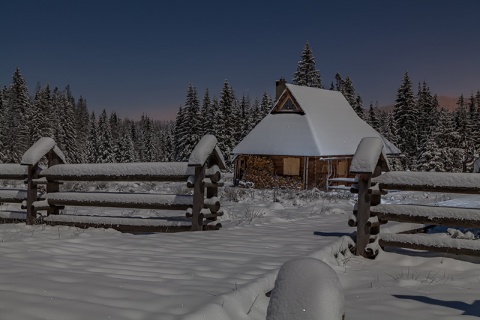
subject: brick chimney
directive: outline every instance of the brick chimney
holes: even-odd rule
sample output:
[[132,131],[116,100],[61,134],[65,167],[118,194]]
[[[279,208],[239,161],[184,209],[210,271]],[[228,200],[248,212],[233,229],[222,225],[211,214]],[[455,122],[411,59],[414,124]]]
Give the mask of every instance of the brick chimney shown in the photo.
[[283,77],[279,79],[281,80],[276,80],[276,92],[275,101],[277,101],[280,97],[283,92],[286,88],[286,81]]

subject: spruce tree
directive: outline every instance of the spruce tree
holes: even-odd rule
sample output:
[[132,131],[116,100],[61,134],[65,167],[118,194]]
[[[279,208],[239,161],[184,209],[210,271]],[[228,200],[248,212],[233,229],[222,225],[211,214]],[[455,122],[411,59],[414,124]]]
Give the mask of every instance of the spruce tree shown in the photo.
[[397,146],[406,156],[403,160],[404,169],[411,169],[415,164],[417,145],[417,121],[418,119],[414,95],[412,89],[412,84],[407,71],[403,78],[402,84],[397,92],[397,96],[394,107],[394,117],[396,125],[396,132]]
[[90,129],[87,142],[86,149],[86,159],[88,163],[95,163],[99,162],[98,160],[99,156],[98,137],[98,131],[96,117],[94,111],[92,111],[90,119]]
[[212,104],[208,88],[207,88],[204,95],[201,111],[202,119],[202,129],[201,136],[205,135],[206,134],[212,134],[213,132],[213,119],[211,110],[212,106],[211,104]]
[[376,114],[376,111],[374,107],[373,103],[370,103],[367,120],[367,123],[373,128],[378,131],[379,131],[379,120]]
[[302,52],[301,59],[298,63],[297,70],[294,74],[293,80],[293,84],[303,86],[314,87],[319,88],[323,88],[322,85],[320,73],[315,67],[315,58],[308,42],[307,41]]
[[107,114],[104,108],[98,120],[98,154],[97,163],[115,163],[115,157],[112,148],[113,143],[113,139],[110,124],[107,118]]

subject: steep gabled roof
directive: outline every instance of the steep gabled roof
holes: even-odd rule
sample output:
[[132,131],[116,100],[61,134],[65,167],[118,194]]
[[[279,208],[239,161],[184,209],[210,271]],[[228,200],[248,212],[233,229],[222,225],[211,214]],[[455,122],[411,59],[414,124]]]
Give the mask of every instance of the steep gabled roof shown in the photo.
[[380,137],[384,143],[386,154],[400,154],[400,150],[382,136],[358,116],[340,92],[287,84],[282,96],[291,95],[305,114],[293,113],[283,113],[277,111],[276,106],[272,109],[276,111],[267,115],[233,150],[232,154],[282,155],[301,156],[328,156],[353,155],[362,137]]

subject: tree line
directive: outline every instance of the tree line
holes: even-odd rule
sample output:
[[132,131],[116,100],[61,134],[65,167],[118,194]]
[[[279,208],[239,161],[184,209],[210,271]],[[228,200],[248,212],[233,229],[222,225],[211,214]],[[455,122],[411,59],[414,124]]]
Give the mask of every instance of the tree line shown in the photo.
[[[6,163],[18,163],[23,153],[38,139],[45,136],[53,138],[70,163],[150,162],[157,161],[186,161],[193,148],[204,134],[214,134],[219,142],[219,147],[227,161],[231,164],[231,151],[270,111],[275,101],[265,92],[262,97],[251,100],[249,96],[238,97],[226,79],[217,98],[207,88],[201,100],[194,84],[188,86],[184,105],[180,106],[174,121],[153,120],[144,114],[140,120],[121,119],[114,111],[108,114],[105,109],[98,115],[88,110],[86,99],[80,96],[77,100],[73,95],[69,86],[63,89],[37,85],[34,94],[30,95],[24,78],[17,67],[13,75],[11,84],[0,89],[0,161]],[[364,107],[362,97],[356,92],[352,79],[348,76],[344,78],[337,72],[328,89],[341,92],[358,115],[402,151],[404,156],[392,161],[395,169],[430,171],[464,171],[466,162],[472,159],[480,148],[480,91],[467,98],[460,96],[455,111],[450,111],[440,106],[436,95],[432,93],[426,82],[420,83],[415,95],[410,77],[406,72],[398,90],[393,110],[388,111],[371,102],[367,111]],[[304,47],[292,80],[292,84],[324,88],[320,72],[315,65],[315,58],[308,42]]]
[[233,90],[226,79],[219,97],[211,98],[208,88],[200,104],[196,88],[192,85],[188,86],[185,104],[180,107],[175,121],[154,120],[144,113],[140,120],[122,119],[113,111],[109,115],[105,109],[98,115],[88,109],[87,100],[81,96],[77,99],[73,96],[69,86],[63,89],[53,88],[48,85],[37,85],[34,94],[30,95],[25,79],[17,67],[13,75],[11,84],[0,89],[0,163],[19,163],[24,152],[41,137],[50,137],[54,139],[69,163],[153,162],[158,161],[186,161],[194,147],[204,134],[213,134],[218,137],[219,146],[228,161],[230,152],[241,139],[266,115],[273,105],[272,98],[266,93],[260,98],[255,98],[252,103],[249,97],[244,95],[238,101]]
[[[394,169],[402,170],[453,172],[466,171],[466,164],[479,157],[480,143],[480,90],[466,98],[462,95],[458,98],[456,110],[451,111],[439,105],[437,95],[432,93],[426,81],[419,83],[415,94],[409,74],[406,72],[397,93],[393,110],[389,111],[371,103],[368,110],[364,110],[363,101],[360,95],[356,93],[352,79],[348,75],[344,80],[338,72],[328,88],[341,92],[360,118],[364,120],[402,151],[402,156],[391,160]],[[319,88],[323,88],[320,71],[316,69],[314,55],[307,41],[292,80],[294,84]]]

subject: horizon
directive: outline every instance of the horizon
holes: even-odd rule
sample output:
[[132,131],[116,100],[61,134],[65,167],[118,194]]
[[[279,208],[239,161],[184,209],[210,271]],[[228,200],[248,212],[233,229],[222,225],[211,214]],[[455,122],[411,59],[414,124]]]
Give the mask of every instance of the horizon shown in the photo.
[[284,1],[261,3],[246,1],[241,5],[212,1],[206,4],[189,1],[178,3],[163,3],[144,1],[134,4],[114,1],[70,3],[55,1],[40,3],[31,0],[4,4],[4,12],[23,14],[10,14],[0,20],[3,31],[15,26],[14,31],[5,34],[0,62],[0,86],[9,85],[16,67],[20,68],[31,94],[37,83],[62,89],[69,84],[76,99],[84,96],[90,111],[100,112],[104,109],[125,118],[138,119],[143,113],[156,120],[173,120],[180,105],[184,104],[188,84],[194,84],[201,98],[208,87],[212,97],[218,96],[224,81],[228,80],[238,98],[245,94],[253,99],[267,92],[274,97],[275,81],[283,76],[290,83],[305,44],[309,42],[316,59],[316,68],[320,70],[323,86],[328,89],[337,72],[352,79],[357,93],[362,96],[365,108],[378,101],[381,106],[393,103],[405,72],[409,72],[415,91],[417,83],[426,81],[433,93],[448,97],[468,96],[480,89],[480,64],[477,60],[480,44],[475,39],[480,28],[476,14],[480,8],[480,3],[468,1],[408,1],[386,4],[382,1],[329,3],[310,3],[303,1],[294,4]]

